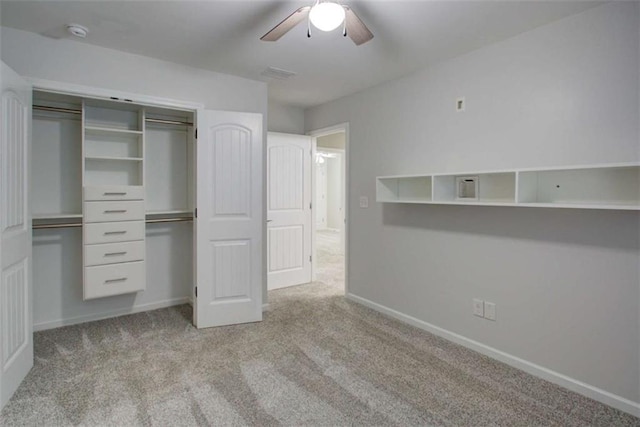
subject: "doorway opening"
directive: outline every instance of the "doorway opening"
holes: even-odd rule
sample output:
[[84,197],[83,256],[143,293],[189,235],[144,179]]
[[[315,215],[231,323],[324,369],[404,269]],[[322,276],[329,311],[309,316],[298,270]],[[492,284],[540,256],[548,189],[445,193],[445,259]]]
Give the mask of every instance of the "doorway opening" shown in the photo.
[[312,238],[314,251],[313,274],[313,280],[327,285],[342,293],[346,293],[346,217],[347,161],[346,157],[347,131],[343,126],[336,129],[329,129],[324,132],[312,133],[313,139],[313,219],[313,234]]

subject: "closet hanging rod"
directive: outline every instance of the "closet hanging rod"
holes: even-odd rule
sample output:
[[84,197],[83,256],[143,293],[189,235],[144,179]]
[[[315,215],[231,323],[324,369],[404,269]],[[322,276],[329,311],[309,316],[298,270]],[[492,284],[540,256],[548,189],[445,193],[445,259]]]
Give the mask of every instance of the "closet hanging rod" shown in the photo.
[[145,118],[145,121],[148,122],[164,124],[176,125],[180,125],[193,126],[193,123],[191,122],[172,120],[163,119],[149,118]]
[[[80,227],[84,224],[80,223],[58,223],[56,224],[36,224],[32,225],[32,229],[46,229],[65,228]],[[184,218],[170,218],[148,219],[144,222],[149,223],[157,223],[180,222],[190,222],[194,219],[190,217],[186,217]]]
[[[57,112],[76,114],[81,114],[83,110],[77,109],[73,109],[58,107],[45,106],[37,105],[33,105],[33,109],[37,110]],[[175,125],[180,125],[193,126],[193,122],[174,120],[165,119],[149,118],[145,118],[146,123],[147,122],[164,124]]]

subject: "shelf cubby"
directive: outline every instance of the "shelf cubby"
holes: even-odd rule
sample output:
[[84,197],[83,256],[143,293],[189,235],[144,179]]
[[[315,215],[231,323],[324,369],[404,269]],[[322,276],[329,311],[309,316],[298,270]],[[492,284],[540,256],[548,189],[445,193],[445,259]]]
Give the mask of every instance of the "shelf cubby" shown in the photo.
[[125,185],[123,186],[143,185],[142,160],[132,161],[125,159],[108,159],[98,158],[100,159],[85,158],[85,186],[96,186],[108,184],[111,185]]
[[[515,188],[516,176],[515,172],[498,172],[494,173],[481,173],[446,175],[434,175],[434,202],[449,202],[480,203],[484,202],[491,203],[515,203]],[[477,183],[477,197],[472,200],[464,200],[458,193],[458,178],[468,178],[475,179]]]
[[432,180],[431,176],[401,176],[397,177],[379,177],[377,181],[377,200],[385,202],[414,203],[428,202],[432,200]]
[[94,132],[89,128],[85,127],[85,157],[142,157],[142,134],[137,133],[119,132],[112,133]]
[[113,102],[102,100],[86,100],[84,107],[84,112],[85,130],[100,133],[141,133],[143,128],[142,121],[142,111],[141,107],[120,102]]
[[637,208],[640,204],[640,166],[613,166],[595,168],[557,169],[520,172],[518,186],[518,203],[533,205],[539,204],[548,205],[584,206],[591,205],[598,207],[622,207]]

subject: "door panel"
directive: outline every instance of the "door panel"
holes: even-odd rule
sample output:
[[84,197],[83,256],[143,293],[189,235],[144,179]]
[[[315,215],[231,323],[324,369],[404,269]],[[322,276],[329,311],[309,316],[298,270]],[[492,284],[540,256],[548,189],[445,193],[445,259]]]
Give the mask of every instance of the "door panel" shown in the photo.
[[197,293],[194,316],[194,321],[198,328],[256,321],[262,320],[262,235],[263,225],[262,202],[262,116],[258,114],[211,111],[199,111],[198,116],[199,139],[196,145],[197,155],[197,215],[195,228]]
[[0,320],[1,327],[0,352],[1,359],[0,380],[0,404],[4,406],[33,365],[31,274],[31,222],[28,192],[31,108],[31,87],[2,62],[1,87],[1,109],[2,131],[0,143]]
[[267,184],[268,204],[267,208],[268,218],[267,236],[268,240],[268,289],[274,289],[311,282],[311,138],[306,136],[275,133],[269,133],[267,145]]

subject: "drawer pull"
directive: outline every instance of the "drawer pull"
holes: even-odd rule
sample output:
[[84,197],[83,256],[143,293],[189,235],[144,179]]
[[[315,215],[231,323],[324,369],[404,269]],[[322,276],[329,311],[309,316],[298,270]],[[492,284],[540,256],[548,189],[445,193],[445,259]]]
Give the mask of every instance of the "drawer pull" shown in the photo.
[[128,211],[125,209],[121,209],[119,210],[105,210],[104,212],[105,214],[114,213],[124,213]]
[[104,232],[104,235],[118,235],[125,234],[128,232],[123,230],[124,231],[110,231]]
[[110,279],[105,280],[105,283],[112,283],[123,282],[127,280],[127,278],[125,277],[120,277],[122,278]]
[[103,195],[108,196],[115,196],[119,195],[122,196],[128,194],[125,192],[104,192]]
[[122,251],[120,252],[105,253],[104,255],[105,257],[110,256],[121,256],[126,254],[128,252],[124,251]]

